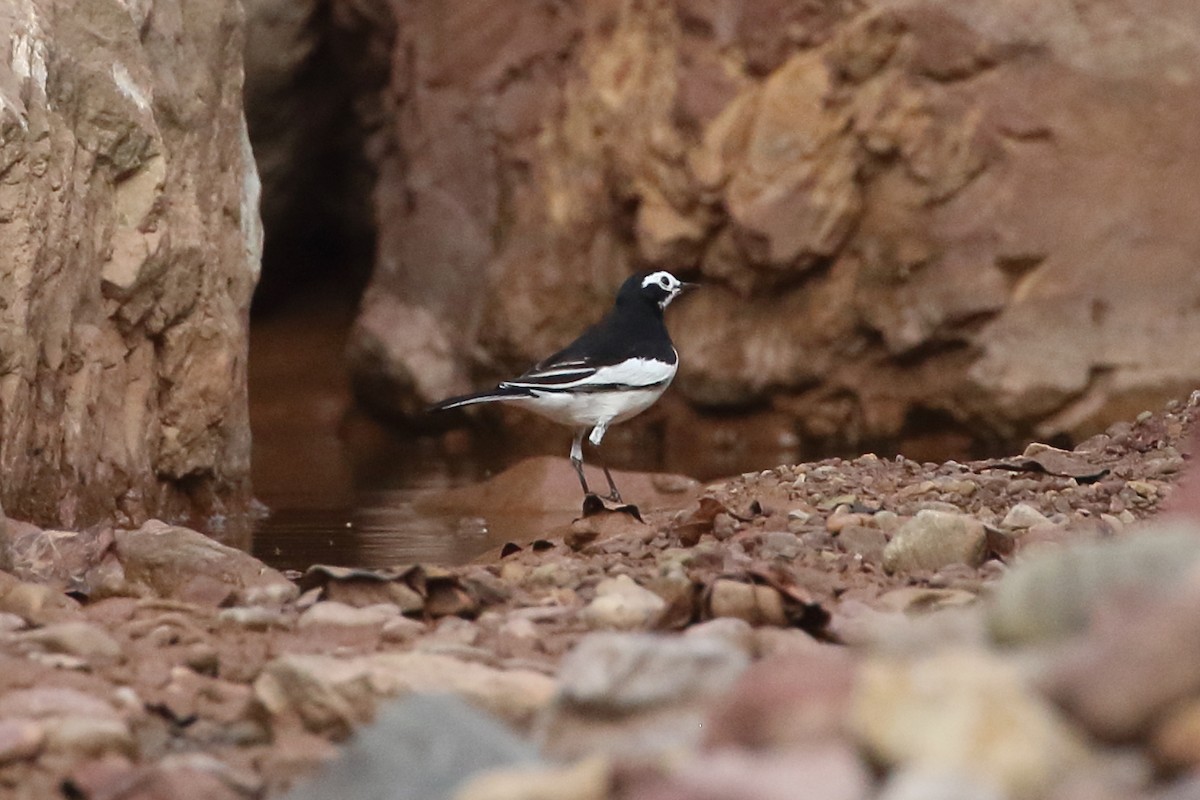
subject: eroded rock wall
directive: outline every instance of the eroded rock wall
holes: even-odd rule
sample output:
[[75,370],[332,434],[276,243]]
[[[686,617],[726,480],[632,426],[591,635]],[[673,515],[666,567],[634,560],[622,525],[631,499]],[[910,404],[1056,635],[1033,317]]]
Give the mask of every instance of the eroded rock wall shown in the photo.
[[239,510],[248,499],[249,438],[245,379],[248,306],[261,258],[257,179],[242,114],[242,10],[237,0],[12,0],[0,6],[0,496],[7,514],[46,525],[78,527],[113,518],[132,524],[151,516],[197,516]]
[[1200,6],[1190,0],[965,0],[866,0],[823,3],[665,0],[522,4],[392,0],[396,29],[388,93],[391,145],[377,152],[379,254],[351,349],[362,393],[375,407],[401,415],[527,364],[558,347],[603,311],[622,277],[639,266],[698,271],[710,287],[671,313],[683,363],[677,387],[697,407],[773,407],[793,416],[810,439],[848,443],[901,438],[928,424],[958,424],[976,437],[1083,435],[1194,387],[1200,373],[1200,78]]

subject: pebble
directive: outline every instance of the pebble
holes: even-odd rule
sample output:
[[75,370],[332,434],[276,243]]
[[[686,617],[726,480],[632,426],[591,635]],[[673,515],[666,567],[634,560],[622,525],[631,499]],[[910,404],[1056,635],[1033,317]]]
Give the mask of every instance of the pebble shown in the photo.
[[342,659],[326,655],[286,654],[269,661],[253,684],[255,697],[272,716],[295,712],[311,732],[345,734],[370,717],[378,697],[412,693],[453,693],[516,725],[528,725],[535,714],[548,704],[555,693],[555,680],[530,670],[504,670],[439,654],[419,652],[385,652]]
[[684,638],[698,638],[713,637],[734,646],[748,654],[753,654],[757,648],[756,630],[744,620],[731,617],[723,617],[710,620],[688,627],[683,633]]
[[652,760],[659,754],[696,746],[705,732],[703,727],[713,698],[726,691],[751,662],[745,651],[716,636],[688,637],[626,633],[594,633],[584,637],[563,660],[558,673],[559,689],[555,702],[541,720],[540,739],[548,757],[570,760],[602,752],[642,760]]
[[272,627],[288,627],[290,620],[281,609],[260,605],[240,606],[221,610],[217,615],[219,620],[253,630],[266,630]]
[[890,533],[897,529],[908,519],[890,510],[885,509],[877,512],[870,518],[870,524],[886,532]]
[[666,602],[655,593],[640,586],[627,575],[621,575],[614,578],[606,579],[596,586],[596,598],[581,611],[581,616],[591,629],[633,630],[647,627],[666,607]]
[[745,653],[717,637],[678,637],[639,633],[596,633],[585,637],[564,659],[559,671],[559,701],[572,706],[602,712],[622,713],[675,702],[692,697],[707,699],[731,684],[750,663]]
[[131,756],[136,753],[136,744],[128,726],[122,719],[87,716],[66,716],[46,723],[46,745],[48,749],[70,754],[74,757],[95,756],[113,752]]
[[514,766],[482,773],[471,780],[454,794],[454,800],[607,800],[610,796],[613,769],[610,760],[602,756],[595,756],[566,766]]
[[294,787],[285,797],[290,800],[416,800],[451,798],[474,775],[511,765],[536,763],[538,756],[533,746],[485,713],[455,697],[443,695],[416,695],[383,705],[372,725],[365,727],[341,747],[336,758],[311,779]]
[[732,516],[725,512],[721,512],[716,515],[713,520],[713,536],[721,541],[731,538],[737,530],[736,522]]
[[510,617],[501,624],[498,631],[501,635],[510,636],[519,639],[528,640],[536,639],[539,635],[537,625],[532,621],[527,618],[519,617]]
[[852,714],[854,728],[869,751],[883,763],[901,768],[914,767],[968,776],[971,780],[993,784],[1012,797],[1043,797],[1062,775],[1086,763],[1089,755],[1083,740],[1032,687],[1023,682],[1017,667],[983,651],[957,649],[914,660],[874,658],[862,666]]
[[70,619],[78,615],[79,604],[51,586],[24,582],[7,573],[0,573],[0,611],[15,615],[29,623],[36,625],[43,625]]
[[35,721],[27,719],[2,719],[0,723],[0,765],[6,764],[31,758],[35,756],[41,751],[45,738],[44,726]]
[[873,564],[881,564],[887,543],[887,536],[881,529],[856,525],[842,529],[836,539],[838,545],[843,551],[852,555],[860,556],[863,560]]
[[0,632],[11,632],[21,630],[29,626],[26,620],[16,614],[5,612],[0,612]]
[[1158,487],[1154,484],[1146,481],[1138,480],[1131,480],[1126,482],[1126,487],[1142,497],[1151,499],[1157,497],[1158,493]]
[[988,611],[988,622],[992,634],[998,641],[1008,644],[1028,644],[1059,639],[1084,629],[1098,601],[1115,590],[1128,591],[1163,588],[1179,580],[1192,564],[1200,563],[1200,529],[1186,522],[1159,522],[1135,536],[1076,543],[1042,552],[1017,564],[994,589]]
[[1173,769],[1193,769],[1200,766],[1200,699],[1195,698],[1181,704],[1164,719],[1151,738],[1151,748],[1158,762]]
[[826,522],[826,530],[831,533],[837,533],[849,526],[861,526],[866,524],[869,517],[866,515],[841,511],[837,511],[830,515]]
[[367,627],[381,626],[400,616],[399,607],[385,603],[357,607],[336,601],[323,601],[314,604],[300,615],[296,625],[301,629],[317,625],[329,625],[349,627],[369,626]]
[[802,546],[800,539],[793,533],[782,531],[769,531],[764,534],[760,554],[763,558],[772,558],[776,557],[791,560],[799,556]]
[[121,655],[122,649],[119,643],[98,625],[80,621],[53,624],[39,629],[27,631],[17,634],[18,641],[36,646],[50,652],[70,655],[85,659],[115,659]]
[[1002,527],[1013,529],[1027,529],[1040,524],[1047,524],[1051,521],[1037,509],[1026,503],[1022,502],[1015,505],[1009,510],[1001,522]]
[[969,776],[953,772],[918,766],[899,770],[888,778],[877,800],[1010,800],[1010,796],[993,782],[976,776]]
[[711,586],[708,601],[708,608],[713,617],[730,617],[743,620],[752,625],[787,625],[787,620],[782,595],[771,586],[753,584],[729,579],[717,579]]
[[676,764],[669,778],[659,792],[639,794],[635,797],[698,800],[791,800],[795,798],[819,798],[823,800],[862,800],[870,795],[871,778],[866,767],[851,747],[842,741],[834,740],[784,752],[759,752],[728,750],[699,754],[686,761]]
[[883,552],[883,567],[889,573],[939,569],[950,564],[965,564],[976,567],[983,562],[986,554],[986,530],[981,522],[967,515],[942,511],[923,510],[897,530]]

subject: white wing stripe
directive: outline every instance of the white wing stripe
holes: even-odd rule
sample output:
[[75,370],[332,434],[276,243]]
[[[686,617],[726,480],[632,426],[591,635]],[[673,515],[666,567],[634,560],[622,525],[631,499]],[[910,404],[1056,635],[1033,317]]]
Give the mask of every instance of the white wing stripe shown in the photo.
[[[543,388],[559,390],[582,389],[597,386],[649,387],[669,382],[674,376],[678,366],[653,359],[632,358],[617,364],[598,368],[574,381],[541,384],[535,379],[542,376],[526,376],[526,380],[508,381],[504,385],[509,387],[538,389]],[[542,373],[548,376],[553,373]]]

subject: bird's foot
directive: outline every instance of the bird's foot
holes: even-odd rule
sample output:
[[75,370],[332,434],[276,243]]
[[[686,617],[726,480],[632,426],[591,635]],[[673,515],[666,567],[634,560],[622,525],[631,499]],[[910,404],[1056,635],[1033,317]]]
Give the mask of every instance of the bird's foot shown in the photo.
[[[612,501],[612,497],[602,497],[593,493],[587,493],[584,498],[581,515],[585,518],[605,513],[623,513],[633,517],[640,522],[644,521],[637,506],[630,504],[622,504],[611,507],[605,501]],[[620,503],[619,497],[616,502]]]
[[605,512],[607,509],[603,499],[598,495],[588,492],[584,497],[582,508],[582,515],[584,518]]

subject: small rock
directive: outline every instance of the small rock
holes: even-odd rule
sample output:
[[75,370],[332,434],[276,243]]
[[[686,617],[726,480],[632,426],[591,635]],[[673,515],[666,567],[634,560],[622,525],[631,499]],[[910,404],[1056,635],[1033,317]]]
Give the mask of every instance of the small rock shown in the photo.
[[621,575],[615,578],[606,579],[597,586],[595,599],[581,612],[581,616],[592,629],[607,629],[630,630],[644,628],[666,608],[666,602],[656,594],[638,585],[627,575]]
[[790,522],[794,522],[801,526],[803,526],[809,522],[812,516],[812,515],[809,511],[802,509],[792,509],[787,512],[787,517]]
[[473,775],[507,765],[537,763],[536,750],[493,719],[455,697],[440,695],[417,695],[389,704],[380,711],[372,725],[359,731],[317,778],[296,787],[283,798],[289,800],[352,800],[358,797],[392,800],[426,800],[452,797]]
[[883,567],[889,573],[925,570],[935,571],[950,564],[965,564],[978,567],[986,556],[986,530],[980,521],[964,514],[941,511],[923,510],[897,530],[883,552]]
[[1004,527],[1010,529],[1026,529],[1041,524],[1047,524],[1051,521],[1037,509],[1026,503],[1022,502],[1015,505],[1008,511],[1000,524]]
[[34,757],[41,751],[45,738],[45,731],[42,725],[32,720],[15,718],[0,720],[0,766]]
[[17,641],[39,647],[46,651],[71,655],[86,659],[117,659],[123,650],[116,640],[97,625],[80,621],[53,624],[39,629],[22,632],[17,635]]
[[858,525],[854,525],[842,529],[836,539],[837,545],[846,553],[859,556],[865,561],[872,564],[881,564],[883,560],[883,555],[888,542],[886,534],[880,529]]
[[45,749],[74,758],[97,756],[106,753],[118,753],[132,755],[135,751],[134,740],[128,725],[121,714],[109,703],[79,690],[60,687],[40,687],[11,691],[0,697],[0,720],[24,720],[37,722],[43,732]]
[[136,753],[136,744],[128,725],[121,719],[80,715],[58,718],[45,723],[47,749],[70,754],[74,757],[97,756],[112,752],[131,756]]
[[753,584],[730,579],[718,579],[711,585],[707,602],[708,609],[713,617],[730,617],[743,620],[752,625],[787,625],[787,619],[783,599],[778,590],[770,586]]
[[787,560],[793,560],[800,554],[802,547],[800,540],[794,533],[783,531],[769,531],[764,534],[760,554],[764,558],[779,558]]
[[972,592],[956,589],[942,589],[911,586],[891,590],[880,596],[877,602],[878,606],[885,610],[904,612],[925,612],[967,605],[973,603],[979,598]]
[[0,611],[14,614],[35,625],[43,625],[74,618],[78,614],[79,604],[61,592],[49,586],[23,582],[7,573],[0,572]]
[[758,750],[787,750],[836,739],[844,732],[855,685],[856,667],[854,658],[843,648],[813,643],[809,648],[767,658],[753,664],[743,672],[731,689],[717,701],[707,724],[706,746],[712,748],[737,747]]
[[531,640],[536,639],[539,635],[537,625],[532,621],[527,618],[519,617],[513,617],[505,620],[499,628],[498,632],[502,635],[510,636],[522,640]]
[[298,627],[303,628],[320,625],[330,625],[348,627],[368,626],[367,627],[381,626],[401,615],[399,609],[393,604],[377,604],[361,607],[357,607],[335,601],[316,602],[297,619]]
[[[201,581],[226,585],[235,598],[248,605],[264,603],[279,604],[295,599],[299,594],[298,588],[280,573],[245,552],[222,544],[196,531],[151,520],[135,531],[115,531],[115,548],[127,581],[160,597],[185,599]],[[212,594],[208,587],[201,587],[203,595]]]
[[551,767],[509,767],[482,773],[470,781],[454,795],[454,800],[607,800],[610,796],[612,777],[612,764],[604,757],[592,757],[569,766]]
[[721,512],[716,515],[713,520],[713,534],[715,538],[722,541],[728,539],[734,535],[737,529],[736,522],[732,516],[725,512]]
[[835,534],[850,526],[860,526],[865,525],[868,518],[867,515],[839,510],[829,516],[826,522],[826,530],[831,533]]
[[344,733],[368,718],[377,698],[416,692],[440,692],[460,695],[473,704],[518,725],[527,725],[535,713],[549,703],[555,689],[555,680],[530,670],[502,670],[433,653],[409,652],[390,652],[350,658],[336,658],[331,656],[290,654],[278,657],[266,665],[254,683],[255,695],[269,712],[277,715],[289,710],[296,711],[310,731]]
[[1126,482],[1127,487],[1143,498],[1152,499],[1158,496],[1158,487],[1154,484],[1146,481],[1138,480],[1131,480]]
[[1151,740],[1151,748],[1157,762],[1173,770],[1193,769],[1200,765],[1200,699],[1193,699],[1185,702],[1168,714],[1154,733]]
[[950,650],[918,660],[872,659],[862,666],[854,703],[853,723],[863,743],[880,762],[901,768],[912,767],[970,776],[972,780],[993,784],[1013,797],[1043,797],[1061,776],[1087,763],[1089,756],[1082,738],[1029,686],[1024,683],[1017,668],[981,651]]
[[381,636],[385,641],[396,642],[409,641],[424,633],[427,627],[424,623],[402,616],[398,616],[390,619],[383,624],[381,631]]
[[685,637],[644,634],[595,633],[584,638],[563,660],[559,671],[560,691],[539,727],[542,746],[554,758],[569,759],[585,757],[599,752],[636,759],[651,759],[667,750],[697,745],[703,733],[702,726],[711,698],[726,690],[749,664],[747,653],[717,637]]
[[0,631],[5,633],[18,631],[28,627],[26,620],[15,614],[7,612],[0,612]]
[[688,627],[683,633],[684,638],[696,638],[713,637],[736,647],[749,655],[754,653],[757,648],[754,628],[744,620],[730,617],[714,619]]
[[[262,777],[253,770],[233,766],[210,754],[198,752],[174,753],[165,756],[158,762],[157,767],[162,773],[173,776],[199,777],[213,785],[210,780],[215,778],[222,786],[232,790],[240,797],[253,797],[261,795],[264,787]],[[166,795],[172,798],[181,797],[178,793]]]
[[289,627],[291,620],[280,609],[263,606],[240,606],[231,608],[222,609],[217,615],[219,620],[253,630],[266,630],[273,627]]
[[1192,565],[1200,562],[1200,530],[1185,521],[1156,523],[1143,533],[1111,539],[1077,544],[1039,554],[1015,565],[997,586],[990,603],[988,619],[992,634],[999,641],[1010,644],[1027,644],[1059,638],[1082,630],[1087,624],[1097,603],[1102,598],[1115,592],[1134,592],[1149,589],[1161,590],[1180,580]]
[[886,533],[894,532],[906,522],[907,518],[889,510],[885,509],[877,512],[871,516],[871,524]]
[[1194,567],[1188,578],[1169,593],[1156,586],[1145,586],[1141,592],[1130,590],[1097,601],[1093,611],[1093,622],[1083,637],[1056,653],[1041,681],[1046,692],[1100,738],[1121,741],[1142,737],[1170,710],[1200,693],[1200,638],[1196,634],[1200,617],[1200,567]]
[[913,767],[899,770],[889,777],[877,800],[1009,800],[1010,796],[992,782],[980,777],[926,767]]
[[636,789],[627,796],[634,800],[666,798],[673,800],[779,800],[795,798],[819,798],[823,800],[861,800],[869,796],[871,781],[867,768],[849,745],[835,740],[781,753],[760,753],[730,750],[699,754],[679,764],[668,778],[653,779],[641,790]]

